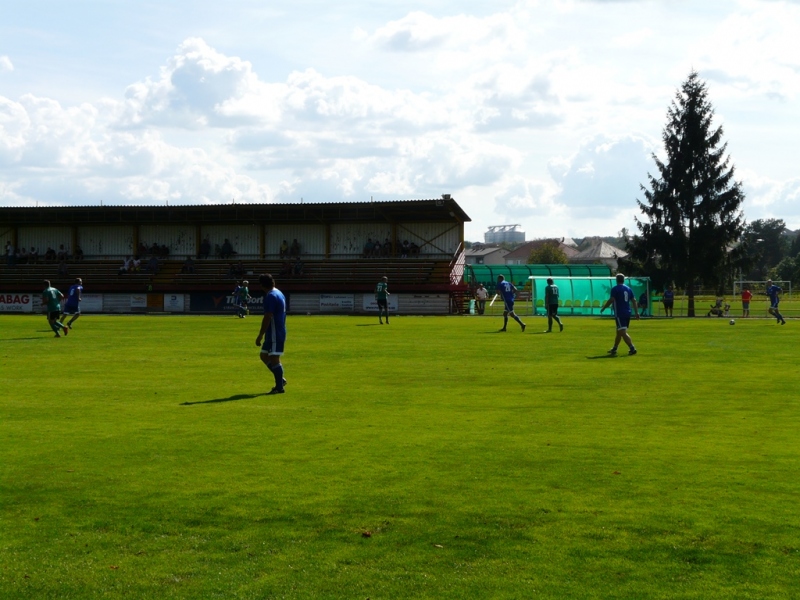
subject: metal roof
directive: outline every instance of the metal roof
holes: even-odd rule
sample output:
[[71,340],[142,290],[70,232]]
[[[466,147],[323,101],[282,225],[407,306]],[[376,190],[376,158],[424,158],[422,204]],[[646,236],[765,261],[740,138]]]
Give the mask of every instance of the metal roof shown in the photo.
[[48,225],[53,224],[63,224],[206,223],[267,222],[271,223],[412,222],[470,222],[470,218],[449,194],[438,199],[323,203],[248,204],[137,206],[64,206],[30,207],[0,207],[0,224],[17,226],[28,224]]

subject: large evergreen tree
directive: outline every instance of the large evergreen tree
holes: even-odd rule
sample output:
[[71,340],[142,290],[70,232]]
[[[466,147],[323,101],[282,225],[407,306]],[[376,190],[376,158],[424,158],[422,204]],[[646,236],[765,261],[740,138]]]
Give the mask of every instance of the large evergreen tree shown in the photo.
[[667,122],[662,135],[666,157],[664,161],[653,155],[658,170],[657,177],[648,173],[649,188],[642,185],[645,201],[637,201],[644,218],[635,220],[640,233],[631,239],[629,246],[633,259],[647,270],[658,271],[659,278],[674,282],[680,287],[686,287],[688,295],[688,315],[694,316],[694,287],[699,283],[720,287],[732,274],[736,259],[736,251],[733,247],[742,234],[744,221],[740,208],[744,198],[740,183],[734,180],[734,169],[726,152],[727,144],[722,143],[723,130],[712,126],[714,111],[708,99],[707,88],[696,72],[692,72],[678,91],[668,110]]

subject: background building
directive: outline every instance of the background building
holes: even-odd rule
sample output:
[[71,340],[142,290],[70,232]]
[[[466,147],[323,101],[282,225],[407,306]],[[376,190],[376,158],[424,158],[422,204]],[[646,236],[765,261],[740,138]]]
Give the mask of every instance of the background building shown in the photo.
[[509,225],[504,225],[490,226],[484,236],[485,243],[489,244],[512,243],[520,243],[525,242],[525,232],[520,230],[521,224],[513,224]]

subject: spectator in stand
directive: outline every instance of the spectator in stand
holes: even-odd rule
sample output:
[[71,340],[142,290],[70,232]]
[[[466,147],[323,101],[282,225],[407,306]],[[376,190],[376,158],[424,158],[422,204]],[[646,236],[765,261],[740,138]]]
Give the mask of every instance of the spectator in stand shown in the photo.
[[290,277],[291,277],[292,271],[292,264],[287,261],[285,261],[282,266],[280,273],[281,276]]
[[195,272],[194,263],[190,256],[187,256],[185,260],[181,269],[181,273],[186,274],[194,274]]
[[124,260],[122,265],[118,271],[118,275],[123,275],[128,273],[131,264],[132,258],[127,256]]
[[77,245],[75,250],[74,259],[77,261],[82,261],[84,257],[84,253],[79,245]]
[[28,260],[28,254],[24,246],[23,246],[20,251],[17,258],[17,262],[20,264],[27,264]]
[[292,243],[289,250],[289,255],[293,257],[299,257],[301,252],[300,251],[300,245],[297,239],[295,238]]
[[137,253],[140,256],[146,256],[148,253],[148,249],[146,245],[144,243],[140,241],[138,244]]
[[203,239],[200,245],[200,251],[198,255],[198,259],[208,259],[209,255],[211,251],[211,245],[209,239],[207,238]]
[[392,248],[391,243],[388,238],[385,238],[385,240],[382,247],[382,256],[387,257],[391,254],[391,252]]
[[303,275],[304,265],[301,261],[299,256],[297,256],[293,268],[293,275],[298,277]]
[[279,251],[279,257],[281,258],[285,258],[287,257],[289,252],[289,248],[288,244],[286,240],[283,240],[280,246]]
[[416,244],[413,242],[411,242],[409,248],[409,253],[408,251],[409,256],[416,257],[418,257],[420,253],[420,247]]
[[67,250],[65,248],[63,244],[61,244],[57,253],[57,260],[60,261],[65,261],[69,259],[69,254]]
[[148,251],[149,254],[154,256],[158,256],[159,252],[159,248],[158,243],[154,242]]
[[30,264],[34,264],[38,263],[39,254],[37,249],[34,247],[32,245],[28,255],[28,259]]
[[50,247],[48,247],[45,254],[45,261],[49,263],[51,262],[55,262],[56,260],[56,252]]
[[153,255],[149,260],[148,264],[147,269],[152,275],[157,275],[159,270],[159,261],[157,256]]
[[380,242],[376,239],[374,243],[373,253],[372,253],[375,258],[376,256],[376,258],[381,256],[381,246]]
[[169,247],[163,244],[159,247],[159,256],[163,258],[168,258],[170,253]]
[[220,249],[220,258],[224,259],[228,259],[232,258],[235,252],[229,240],[226,238],[223,243]]
[[7,241],[5,248],[5,252],[7,259],[7,267],[14,267],[16,262],[16,248],[12,245],[10,241]]
[[408,240],[404,240],[401,247],[401,258],[408,258],[410,251],[410,246]]
[[130,263],[129,266],[129,272],[136,273],[141,272],[141,260],[137,254]]
[[370,237],[364,245],[362,258],[368,258],[372,256],[374,248],[373,240]]

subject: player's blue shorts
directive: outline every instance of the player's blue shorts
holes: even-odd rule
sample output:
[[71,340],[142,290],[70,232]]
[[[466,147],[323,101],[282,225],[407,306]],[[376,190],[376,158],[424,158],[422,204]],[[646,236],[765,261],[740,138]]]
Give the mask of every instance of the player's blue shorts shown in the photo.
[[264,341],[261,348],[261,353],[273,356],[281,356],[284,352],[285,335],[277,335],[274,330],[270,329],[266,333]]
[[514,311],[514,300],[508,300],[504,299],[504,303],[505,307],[504,310],[510,313]]
[[771,304],[770,308],[777,310],[778,309],[779,301],[780,300],[776,299],[772,301]]
[[80,304],[73,306],[69,304],[66,304],[64,309],[64,313],[69,315],[80,314]]
[[627,330],[629,327],[631,315],[616,315],[615,320],[616,318],[616,328],[619,332],[621,330]]

